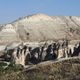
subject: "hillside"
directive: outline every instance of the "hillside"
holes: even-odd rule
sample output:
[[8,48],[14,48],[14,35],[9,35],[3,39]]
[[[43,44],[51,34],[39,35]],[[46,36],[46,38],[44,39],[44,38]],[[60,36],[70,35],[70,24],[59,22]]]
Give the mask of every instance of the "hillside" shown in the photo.
[[26,70],[15,72],[10,72],[12,73],[9,72],[8,71],[6,75],[4,71],[4,74],[0,76],[0,80],[80,80],[80,57],[75,57],[73,58],[63,59],[59,61],[49,61],[38,64],[26,69]]
[[50,16],[43,14],[34,14],[36,15],[26,16],[28,17],[19,18],[18,20],[14,21],[11,23],[3,25],[1,25],[0,30],[0,43],[13,42],[28,41],[38,41],[51,40],[62,39],[66,37],[73,40],[74,39],[80,39],[80,17],[72,16]]

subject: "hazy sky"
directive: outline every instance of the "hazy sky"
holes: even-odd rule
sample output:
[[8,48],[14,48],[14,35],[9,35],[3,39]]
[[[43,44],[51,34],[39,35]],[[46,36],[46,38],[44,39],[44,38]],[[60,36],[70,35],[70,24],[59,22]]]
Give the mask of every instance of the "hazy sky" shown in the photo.
[[80,0],[0,0],[0,22],[1,24],[4,23],[10,22],[15,20],[16,19],[20,17],[29,15],[34,14],[40,13],[56,16],[61,16],[59,15],[63,16],[68,15],[66,16],[70,15],[79,16],[80,14]]

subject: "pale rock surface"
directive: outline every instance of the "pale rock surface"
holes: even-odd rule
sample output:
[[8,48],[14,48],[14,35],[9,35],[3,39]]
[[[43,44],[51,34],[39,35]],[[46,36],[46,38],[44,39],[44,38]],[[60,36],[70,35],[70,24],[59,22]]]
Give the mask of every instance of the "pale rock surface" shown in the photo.
[[62,39],[68,37],[66,38],[74,40],[76,39],[80,39],[80,17],[72,16],[50,16],[43,14],[36,14],[34,15],[33,15],[21,18],[11,23],[5,25],[1,25],[0,30],[0,43],[5,42],[14,42],[19,41],[19,42],[23,41],[27,42],[25,41],[38,41],[53,40]]

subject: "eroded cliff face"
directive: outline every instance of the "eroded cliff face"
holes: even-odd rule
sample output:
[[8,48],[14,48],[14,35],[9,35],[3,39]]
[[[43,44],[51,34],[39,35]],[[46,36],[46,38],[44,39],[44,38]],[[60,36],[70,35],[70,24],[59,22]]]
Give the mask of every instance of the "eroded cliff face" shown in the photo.
[[17,20],[9,24],[3,25],[1,25],[0,30],[0,41],[1,43],[8,42],[23,41],[40,41],[51,40],[62,39],[67,37],[68,38],[73,40],[76,39],[80,39],[80,17],[72,16],[50,16],[43,14],[35,14],[35,15],[24,17]]

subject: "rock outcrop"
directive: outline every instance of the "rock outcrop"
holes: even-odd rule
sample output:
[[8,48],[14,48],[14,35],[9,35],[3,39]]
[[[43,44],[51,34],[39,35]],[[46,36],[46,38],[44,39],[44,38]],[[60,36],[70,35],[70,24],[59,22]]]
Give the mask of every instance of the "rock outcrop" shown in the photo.
[[80,39],[80,17],[72,16],[50,16],[43,14],[37,14],[33,15],[21,18],[11,23],[5,25],[1,25],[0,30],[0,43],[10,42],[25,41],[38,41],[51,40],[62,39],[67,37],[69,39]]

